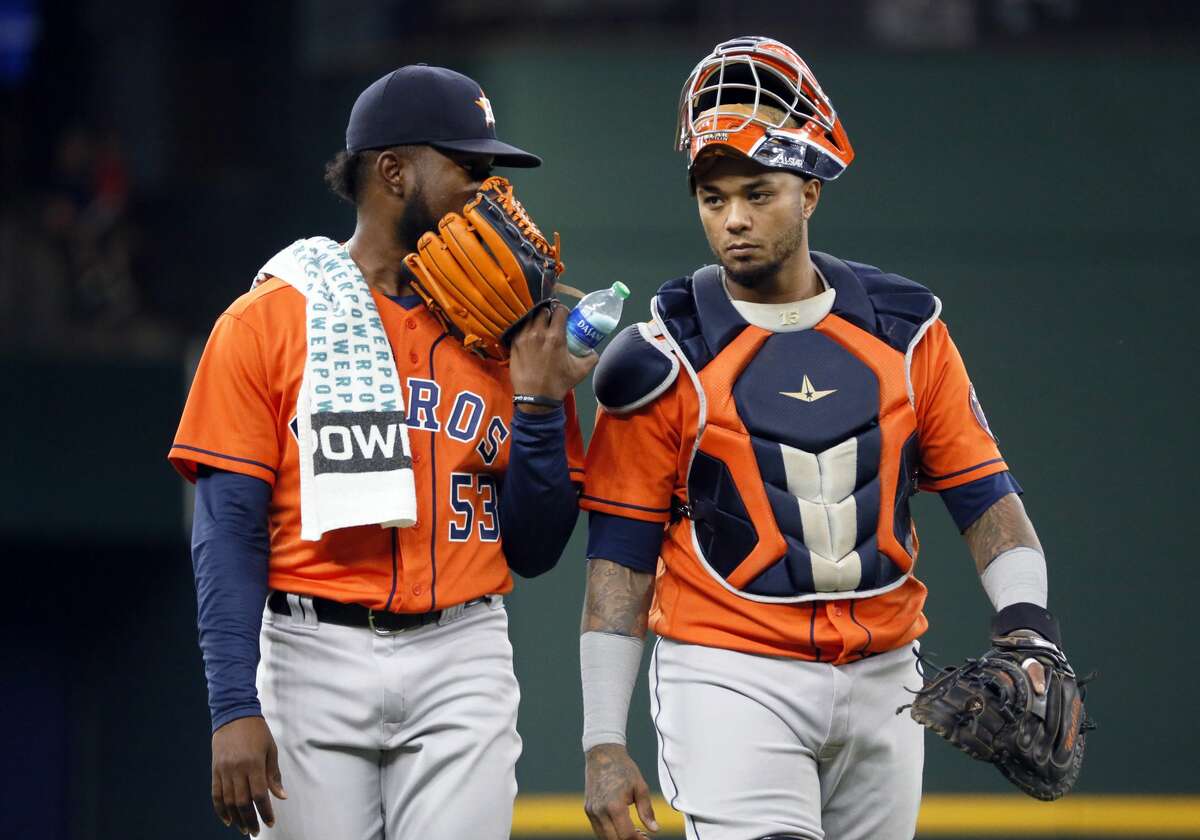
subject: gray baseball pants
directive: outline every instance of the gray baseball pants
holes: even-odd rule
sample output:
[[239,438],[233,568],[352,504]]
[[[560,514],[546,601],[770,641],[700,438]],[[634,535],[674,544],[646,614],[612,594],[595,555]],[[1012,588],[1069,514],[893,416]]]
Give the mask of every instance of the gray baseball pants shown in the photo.
[[841,666],[743,653],[661,639],[655,647],[650,669],[651,709],[659,741],[659,774],[662,791],[673,807],[684,813],[688,840],[755,840],[772,834],[813,840],[912,840],[920,800],[924,730],[906,713],[895,712],[913,696],[904,688],[920,686],[910,646]]
[[516,728],[519,695],[503,604],[499,598],[468,607],[452,621],[383,636],[365,628],[318,624],[313,612],[294,602],[291,617],[265,611],[257,685],[264,715],[276,740],[283,783],[289,799],[273,801],[277,824],[259,835],[270,840],[342,840],[508,838],[516,792],[515,765],[522,747]]

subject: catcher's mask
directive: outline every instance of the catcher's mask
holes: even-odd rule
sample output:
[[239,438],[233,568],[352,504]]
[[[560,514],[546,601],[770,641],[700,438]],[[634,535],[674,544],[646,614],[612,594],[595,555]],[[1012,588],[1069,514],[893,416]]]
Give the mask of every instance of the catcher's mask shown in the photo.
[[723,42],[697,64],[684,84],[680,99],[677,149],[687,153],[689,173],[705,149],[717,151],[734,150],[769,168],[793,171],[806,177],[827,181],[837,178],[851,162],[855,154],[840,120],[810,69],[794,50],[778,41],[760,36],[745,36]]

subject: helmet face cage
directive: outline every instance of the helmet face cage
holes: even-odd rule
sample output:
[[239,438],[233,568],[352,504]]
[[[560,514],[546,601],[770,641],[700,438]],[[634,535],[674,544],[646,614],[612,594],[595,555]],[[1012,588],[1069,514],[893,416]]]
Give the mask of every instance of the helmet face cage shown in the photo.
[[835,110],[806,63],[786,45],[765,37],[743,37],[721,43],[694,68],[684,85],[679,104],[678,149],[688,152],[689,169],[702,149],[711,144],[727,145],[768,167],[786,169],[823,180],[836,179],[855,156]]

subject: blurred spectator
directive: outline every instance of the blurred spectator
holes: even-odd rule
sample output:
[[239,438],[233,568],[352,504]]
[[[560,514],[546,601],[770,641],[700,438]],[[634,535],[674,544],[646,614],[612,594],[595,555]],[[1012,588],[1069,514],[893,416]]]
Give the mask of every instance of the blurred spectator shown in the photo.
[[118,139],[112,132],[102,135],[79,125],[64,132],[54,147],[50,170],[41,189],[6,205],[0,220],[0,345],[7,350],[29,350],[55,355],[125,356],[158,357],[174,353],[181,344],[174,331],[147,311],[138,285],[139,227],[131,215],[130,181]]
[[882,43],[901,48],[963,48],[974,44],[977,38],[977,3],[971,0],[873,0],[867,0],[865,20],[867,29]]

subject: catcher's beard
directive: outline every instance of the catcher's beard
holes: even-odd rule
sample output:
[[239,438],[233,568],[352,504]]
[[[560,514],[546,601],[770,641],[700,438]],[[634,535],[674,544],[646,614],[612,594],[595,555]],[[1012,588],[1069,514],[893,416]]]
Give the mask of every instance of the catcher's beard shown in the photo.
[[415,252],[420,237],[427,232],[436,232],[438,220],[431,211],[422,185],[418,183],[396,223],[396,235],[399,242],[407,249]]
[[713,249],[714,254],[724,269],[726,276],[733,282],[745,288],[752,289],[768,285],[778,277],[781,266],[795,254],[805,244],[805,228],[802,222],[786,232],[787,233],[771,245],[769,256],[765,262],[752,267],[732,265],[724,260],[719,252]]

